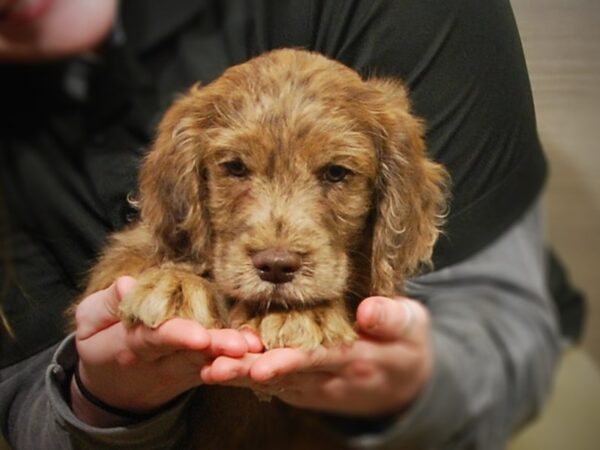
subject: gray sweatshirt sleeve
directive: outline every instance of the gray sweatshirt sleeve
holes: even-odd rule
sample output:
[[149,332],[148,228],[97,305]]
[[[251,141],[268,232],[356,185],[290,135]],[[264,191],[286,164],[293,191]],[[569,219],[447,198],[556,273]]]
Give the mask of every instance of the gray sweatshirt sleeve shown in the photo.
[[473,449],[492,450],[504,448],[512,432],[539,412],[552,383],[553,374],[560,350],[560,338],[556,314],[547,288],[545,256],[540,208],[538,204],[522,219],[491,245],[473,257],[456,265],[417,278],[408,283],[409,296],[423,301],[431,312],[434,349],[434,371],[429,383],[409,411],[383,433],[359,436],[352,441],[357,448],[387,449]]
[[[457,265],[417,278],[409,283],[409,295],[426,303],[432,315],[435,362],[433,375],[425,389],[410,410],[384,432],[354,438],[352,444],[358,448],[388,449],[480,449],[491,450],[503,448],[511,432],[539,410],[550,387],[560,345],[557,319],[546,287],[544,250],[538,206],[497,241],[475,256]],[[24,362],[0,372],[0,410],[4,432],[16,450],[42,448],[49,450],[79,448],[175,449],[185,433],[186,420],[182,420],[185,400],[148,421],[126,427],[98,428],[88,426],[73,415],[68,405],[66,392],[68,379],[76,358],[73,338],[68,338],[57,348],[51,348]]]
[[180,444],[185,437],[187,423],[182,416],[188,398],[185,397],[165,411],[145,421],[124,427],[100,428],[90,426],[78,419],[71,410],[68,403],[68,389],[71,376],[77,357],[73,336],[69,336],[59,345],[48,349],[25,361],[0,371],[0,410],[4,434],[14,450],[25,450],[42,449],[47,450],[90,449],[158,449],[181,448]]

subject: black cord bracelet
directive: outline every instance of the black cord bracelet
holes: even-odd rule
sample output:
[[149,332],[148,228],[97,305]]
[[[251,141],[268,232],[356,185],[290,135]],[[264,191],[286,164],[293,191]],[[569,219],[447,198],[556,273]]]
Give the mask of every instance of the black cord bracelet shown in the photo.
[[157,413],[147,414],[140,414],[114,407],[102,401],[95,396],[86,388],[81,380],[79,372],[79,364],[76,362],[74,372],[74,377],[76,385],[84,398],[99,408],[109,413],[120,416],[120,417],[134,421],[140,421],[145,420],[155,415]]

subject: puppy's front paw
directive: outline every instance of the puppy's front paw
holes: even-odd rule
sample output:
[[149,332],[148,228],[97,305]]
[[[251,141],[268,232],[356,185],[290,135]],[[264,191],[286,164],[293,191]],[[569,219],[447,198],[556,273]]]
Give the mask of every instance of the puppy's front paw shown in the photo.
[[171,267],[167,268],[155,268],[145,271],[138,279],[138,284],[123,299],[119,307],[121,318],[127,326],[132,326],[138,323],[142,323],[152,328],[156,328],[162,323],[171,318],[178,317],[195,320],[208,328],[220,327],[215,300],[215,294],[214,290],[209,282],[190,271]]
[[268,349],[283,347],[291,347],[306,350],[312,350],[321,345],[330,346],[350,343],[356,339],[357,335],[343,310],[330,307],[322,307],[300,311],[272,312],[267,314],[260,322],[259,329],[264,345]]

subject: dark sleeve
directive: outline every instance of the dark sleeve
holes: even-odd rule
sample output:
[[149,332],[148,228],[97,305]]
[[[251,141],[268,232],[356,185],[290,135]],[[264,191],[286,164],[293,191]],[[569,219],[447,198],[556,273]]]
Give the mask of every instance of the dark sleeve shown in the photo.
[[[12,111],[0,123],[0,193],[5,200],[4,231],[0,253],[0,303],[5,321],[0,328],[0,426],[11,444],[17,448],[70,448],[71,442],[64,423],[59,421],[52,395],[63,392],[53,383],[58,364],[52,361],[52,347],[62,340],[68,331],[65,310],[76,298],[88,270],[109,231],[123,225],[127,193],[135,180],[136,149],[141,145],[128,128],[111,127],[109,122],[101,129],[86,104],[68,97],[64,91],[65,71],[79,69],[79,60],[36,67],[2,67],[0,89],[4,111]],[[68,410],[66,397],[62,397],[63,411]],[[121,114],[126,114],[128,109],[119,104]]]
[[44,382],[44,375],[47,369],[54,348],[50,348],[24,362],[1,370],[0,375],[0,411],[4,436],[13,448],[46,448],[50,450],[71,448],[66,432],[60,428],[56,422],[48,420],[50,413],[50,408]]

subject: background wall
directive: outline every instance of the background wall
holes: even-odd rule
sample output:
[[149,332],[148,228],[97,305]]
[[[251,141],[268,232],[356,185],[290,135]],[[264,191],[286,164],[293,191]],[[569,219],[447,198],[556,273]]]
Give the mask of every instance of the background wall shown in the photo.
[[587,293],[590,311],[583,345],[600,364],[600,0],[511,0],[519,27],[527,60],[535,100],[539,132],[550,162],[551,172],[545,200],[549,238],[568,267],[575,283]]

